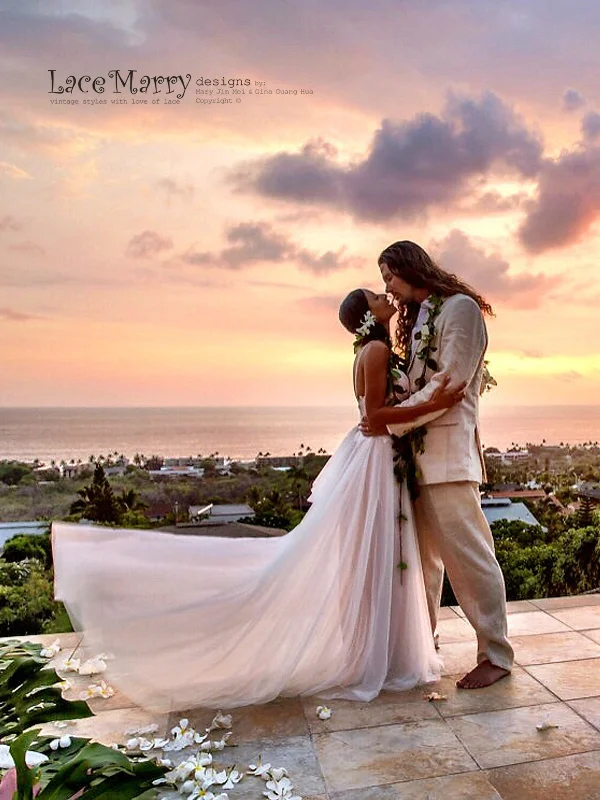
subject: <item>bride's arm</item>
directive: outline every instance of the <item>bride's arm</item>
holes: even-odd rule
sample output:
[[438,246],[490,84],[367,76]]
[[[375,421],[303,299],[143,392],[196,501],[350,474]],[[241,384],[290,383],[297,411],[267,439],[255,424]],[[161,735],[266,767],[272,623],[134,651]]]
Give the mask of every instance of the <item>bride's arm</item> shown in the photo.
[[363,356],[365,388],[365,411],[368,423],[370,428],[376,429],[386,425],[407,423],[417,419],[424,415],[448,408],[460,399],[461,390],[450,393],[441,390],[425,401],[408,407],[394,407],[385,405],[387,391],[388,375],[389,348],[382,342],[375,341],[369,344]]

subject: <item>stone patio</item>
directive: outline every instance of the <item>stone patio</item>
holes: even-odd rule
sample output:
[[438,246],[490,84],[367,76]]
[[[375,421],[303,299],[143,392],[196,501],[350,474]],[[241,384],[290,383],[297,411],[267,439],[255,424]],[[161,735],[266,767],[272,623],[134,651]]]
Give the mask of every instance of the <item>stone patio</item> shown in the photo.
[[[296,790],[305,800],[492,800],[600,800],[600,594],[509,603],[509,631],[516,655],[514,674],[487,690],[457,691],[454,680],[475,664],[475,636],[459,607],[443,608],[440,623],[441,653],[445,662],[444,677],[426,690],[446,695],[446,701],[427,702],[423,688],[400,694],[385,693],[369,704],[332,700],[333,717],[325,722],[316,717],[317,698],[281,699],[264,706],[246,707],[231,711],[235,746],[215,755],[218,764],[245,767],[261,754],[263,762],[287,768]],[[215,712],[203,709],[163,716],[145,713],[118,693],[108,700],[96,699],[90,704],[98,716],[69,725],[69,732],[90,736],[108,744],[125,740],[125,729],[152,722],[159,723],[159,734],[167,731],[184,715],[200,730],[209,724]],[[259,800],[265,787],[261,779],[248,777],[228,793],[231,799]],[[79,634],[65,634],[61,638],[64,658],[79,642]],[[541,732],[535,727],[545,721],[557,726]],[[57,636],[29,637],[50,644]],[[81,686],[87,686],[91,679],[75,676]],[[110,670],[103,677],[110,682]]]

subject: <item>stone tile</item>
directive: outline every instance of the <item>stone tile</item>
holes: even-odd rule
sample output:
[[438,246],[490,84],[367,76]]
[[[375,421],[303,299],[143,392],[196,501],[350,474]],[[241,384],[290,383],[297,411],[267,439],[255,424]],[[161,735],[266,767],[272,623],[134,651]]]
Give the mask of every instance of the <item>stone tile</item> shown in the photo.
[[580,700],[575,700],[568,702],[568,705],[583,717],[598,730],[600,730],[600,697],[590,697]]
[[537,607],[529,600],[518,600],[514,601],[507,601],[507,613],[509,614],[525,612],[532,611],[536,611]]
[[[280,698],[266,704],[228,709],[225,713],[232,715],[233,742],[249,742],[265,739],[272,740],[285,737],[308,735],[308,727],[301,701],[297,698]],[[168,724],[172,727],[182,718],[188,718],[192,727],[202,731],[209,726],[215,715],[215,709],[196,708],[188,711],[179,711],[170,715]]]
[[600,644],[594,642],[577,632],[559,632],[543,634],[518,636],[511,637],[511,643],[515,652],[515,659],[518,664],[525,665],[570,661],[596,657],[600,657]]
[[562,700],[569,700],[600,695],[600,661],[596,659],[578,661],[526,666],[526,670]]
[[512,613],[508,617],[508,633],[509,637],[521,635],[530,635],[566,631],[570,630],[567,626],[549,614],[539,611],[519,612]]
[[456,619],[457,614],[453,608],[449,606],[442,606],[439,610],[438,619],[439,621],[447,619]]
[[[117,709],[104,711],[96,716],[68,723],[68,728],[58,729],[60,734],[67,733],[74,736],[88,737],[107,745],[114,743],[124,743],[131,735],[124,732],[133,727],[144,727],[152,723],[158,724],[159,728],[155,735],[162,736],[167,732],[167,715],[153,714],[136,707],[135,708]],[[42,734],[57,736],[57,729],[52,723],[48,723],[42,727]]]
[[584,630],[580,633],[586,637],[593,640],[595,642],[600,643],[600,629],[596,629],[592,630]]
[[[533,601],[525,600],[519,600],[515,601],[511,601],[507,602],[507,613],[509,614],[539,610],[533,603]],[[450,608],[457,614],[462,617],[465,617],[464,612],[460,606],[451,606]]]
[[[68,700],[80,700],[81,696],[90,685],[95,684],[99,684],[102,680],[111,686],[111,682],[108,673],[104,673],[92,676],[81,676],[74,673],[68,673],[63,676],[70,681],[71,687],[63,692],[63,697]],[[100,698],[94,698],[88,701],[88,705],[95,714],[99,714],[114,709],[135,707],[136,703],[128,698],[119,690],[113,687],[115,694],[111,697],[106,699]]]
[[404,780],[413,780],[476,770],[477,766],[445,722],[441,720],[429,720],[420,722],[376,727],[350,731],[340,731],[314,736],[314,744],[329,792],[342,791],[389,784]]
[[582,754],[489,770],[484,773],[488,780],[498,791],[504,800],[573,800],[598,800],[600,796],[600,752],[591,752]]
[[[362,789],[360,793],[360,800],[503,800],[482,772],[476,772],[398,783],[386,786],[378,786]],[[330,800],[358,800],[355,790],[333,793]]]
[[[458,717],[450,717],[446,721],[475,760],[484,769],[498,766],[558,757],[600,748],[600,733],[582,719],[571,709],[560,702],[537,706],[482,713]],[[547,720],[560,727],[540,732],[535,726]]]
[[529,601],[537,607],[544,610],[549,611],[572,608],[576,607],[600,605],[600,594],[593,594],[589,595],[579,595],[562,597],[544,598]]
[[440,638],[439,640],[441,645],[446,643],[472,641],[476,639],[475,631],[465,618],[459,618],[455,615],[454,619],[439,620],[437,628],[437,632]]
[[439,713],[445,717],[506,709],[510,708],[545,704],[555,702],[555,696],[519,666],[515,667],[510,676],[499,681],[483,690],[463,690],[456,687],[456,681],[462,674],[443,678],[437,683],[433,685],[432,690],[446,696],[446,701],[435,701],[427,705],[435,705]]
[[600,628],[600,606],[586,606],[588,607],[573,608],[561,610],[557,610],[550,612],[553,617],[575,630],[596,629]]
[[464,674],[473,668],[477,662],[477,648],[476,641],[470,641],[468,642],[454,642],[441,645],[440,653],[443,663],[442,675],[447,675]]
[[[310,738],[306,735],[282,739],[245,742],[236,747],[228,747],[214,756],[215,763],[221,768],[236,765],[239,770],[247,770],[249,764],[255,763],[260,754],[263,763],[269,763],[274,767],[285,767],[298,795],[306,799],[326,796],[326,789]],[[248,776],[237,785],[232,795],[237,800],[255,800],[262,797],[264,789],[264,780],[253,776]]]
[[[425,702],[422,695],[432,689],[427,686],[404,692],[382,692],[377,698],[367,703],[339,700],[324,701],[316,697],[303,698],[303,704],[310,731],[315,734],[331,732],[332,731],[375,727],[387,724],[413,722],[428,719],[440,719],[432,703]],[[320,720],[316,715],[316,707],[324,703],[333,710],[332,717],[328,720]]]

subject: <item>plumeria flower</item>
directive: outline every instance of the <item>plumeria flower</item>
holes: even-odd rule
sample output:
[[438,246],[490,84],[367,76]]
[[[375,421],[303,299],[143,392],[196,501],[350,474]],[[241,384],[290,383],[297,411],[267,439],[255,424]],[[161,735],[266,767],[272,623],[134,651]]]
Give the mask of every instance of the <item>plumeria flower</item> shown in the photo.
[[154,739],[153,740],[153,744],[155,749],[161,749],[165,747],[169,742],[170,740],[167,738],[156,738]]
[[203,779],[205,783],[205,786],[214,784],[215,783],[220,784],[224,784],[227,780],[227,771],[225,770],[218,771],[211,767],[204,771],[204,775]]
[[55,751],[59,749],[63,749],[67,748],[71,746],[71,737],[65,733],[62,737],[52,740],[49,745],[52,750]]
[[103,681],[99,684],[92,684],[80,695],[80,699],[87,700],[99,697],[104,699],[108,699],[114,695],[114,689]]
[[223,786],[224,789],[233,789],[235,785],[240,782],[243,778],[243,774],[234,767],[232,767],[227,776],[227,779]]
[[79,672],[81,660],[77,658],[67,658],[58,668],[62,670],[68,672]]
[[447,700],[447,696],[440,694],[436,692],[432,692],[424,695],[424,699],[430,702],[443,701]]
[[375,317],[369,309],[361,319],[361,325],[356,331],[357,336],[361,337],[367,335],[371,328],[375,325],[377,321]]
[[40,655],[45,658],[52,658],[59,653],[61,649],[60,640],[56,639],[52,644],[46,647],[42,648]]
[[183,718],[179,720],[179,724],[171,729],[171,734],[176,737],[184,735],[190,731],[195,732],[190,727],[188,718]]
[[327,720],[331,718],[332,714],[332,710],[326,706],[318,706],[316,710],[317,717],[322,720]]
[[[0,769],[10,769],[15,767],[14,759],[10,753],[9,745],[4,744],[0,744]],[[36,767],[49,760],[47,756],[41,753],[34,751],[27,751],[25,755],[25,760],[28,767]]]
[[288,777],[288,773],[286,769],[282,767],[278,768],[273,768],[270,770],[270,774],[274,781],[281,781],[284,777]]
[[80,675],[92,675],[101,673],[106,671],[107,665],[103,659],[97,657],[88,660],[80,666],[78,671]]
[[536,729],[541,732],[552,729],[555,729],[559,727],[558,725],[550,722],[551,721],[546,720],[540,724],[536,725]]
[[266,783],[266,791],[262,794],[270,800],[291,800],[292,793],[294,788],[290,778],[284,777],[279,781],[271,780]]
[[261,756],[258,757],[257,764],[250,764],[247,773],[248,775],[252,775],[266,779],[270,775],[271,765],[270,763],[262,764]]
[[139,748],[141,752],[146,752],[150,750],[154,749],[155,745],[154,744],[154,740],[147,739],[145,738],[141,738],[139,744]]
[[139,749],[140,739],[137,737],[128,739],[125,743],[126,750],[131,751],[136,751]]
[[221,740],[207,740],[201,741],[200,746],[200,750],[207,751],[216,750],[220,751],[224,749],[226,745],[228,740],[233,733],[229,731],[223,734]]
[[210,726],[207,730],[209,733],[216,729],[227,729],[232,727],[232,715],[225,715],[219,710],[212,721]]
[[73,685],[72,686],[72,682],[67,679],[64,680],[59,682],[58,685],[61,690],[61,691],[65,692],[71,689]]

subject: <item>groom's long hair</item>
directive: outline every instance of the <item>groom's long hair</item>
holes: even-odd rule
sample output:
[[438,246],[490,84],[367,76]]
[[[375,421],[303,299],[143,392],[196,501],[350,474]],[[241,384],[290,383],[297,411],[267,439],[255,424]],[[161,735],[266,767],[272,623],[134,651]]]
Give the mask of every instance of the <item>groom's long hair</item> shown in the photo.
[[[432,294],[447,297],[458,293],[467,295],[477,302],[483,314],[493,315],[492,307],[476,290],[453,274],[446,271],[437,265],[424,249],[414,242],[406,240],[396,242],[384,249],[378,258],[378,264],[386,263],[391,273],[402,279],[415,288],[425,288]],[[408,303],[399,307],[396,331],[396,343],[401,354],[406,357],[409,349],[412,329],[417,319],[419,308],[419,303]]]

